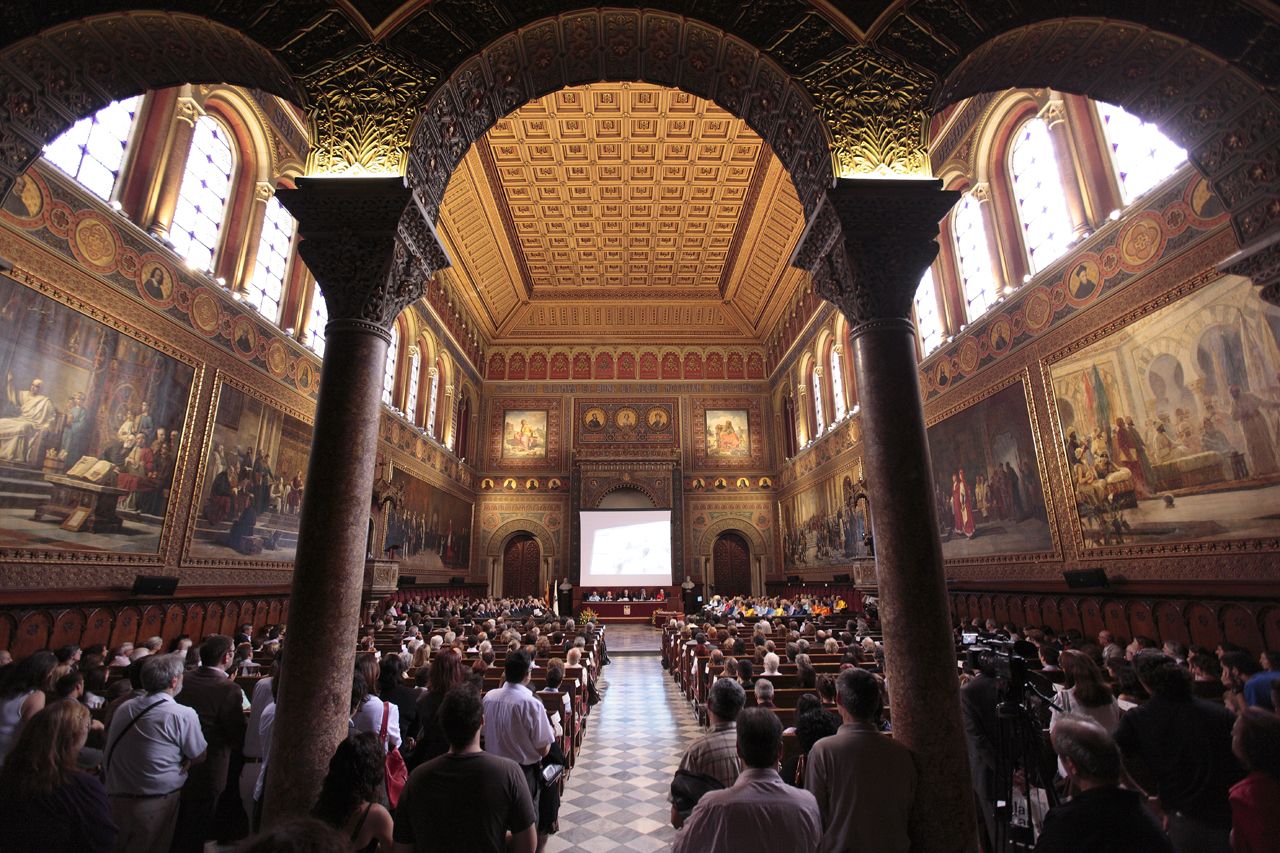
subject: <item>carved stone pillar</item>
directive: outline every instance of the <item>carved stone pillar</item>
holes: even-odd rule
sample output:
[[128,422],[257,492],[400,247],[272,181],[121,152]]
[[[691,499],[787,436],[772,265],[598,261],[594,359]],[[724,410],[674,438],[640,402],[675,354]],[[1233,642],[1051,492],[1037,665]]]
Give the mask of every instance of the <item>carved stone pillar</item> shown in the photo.
[[157,192],[153,216],[147,231],[158,237],[167,238],[171,227],[192,142],[194,126],[204,112],[198,102],[189,96],[183,95],[177,97],[171,142]]
[[447,384],[444,389],[445,409],[440,438],[441,443],[451,450],[454,446],[454,435],[456,412],[455,388],[452,384]]
[[930,460],[917,375],[916,334],[910,319],[914,294],[924,271],[937,255],[937,224],[960,194],[942,190],[940,181],[843,179],[831,190],[799,246],[794,263],[812,272],[816,293],[835,304],[848,318],[862,408],[863,465],[874,504],[871,513],[880,579],[880,602],[895,739],[916,752],[921,770],[917,814],[927,816],[913,828],[913,849],[932,853],[975,849],[976,823],[959,700],[957,671],[934,503]]
[[299,178],[297,190],[279,190],[279,200],[298,222],[300,255],[317,280],[328,305],[329,319],[307,481],[308,499],[303,505],[291,592],[289,644],[278,701],[279,706],[270,762],[289,771],[271,775],[264,809],[269,822],[309,813],[336,745],[346,736],[355,640],[369,538],[371,498],[375,474],[383,369],[390,339],[390,326],[403,308],[421,296],[428,273],[447,264],[443,251],[400,178]]
[[1061,182],[1072,222],[1073,236],[1079,239],[1090,229],[1083,192],[1081,176],[1077,172],[1077,162],[1065,105],[1061,99],[1054,99],[1047,102],[1038,115],[1044,120],[1049,132],[1061,178]]

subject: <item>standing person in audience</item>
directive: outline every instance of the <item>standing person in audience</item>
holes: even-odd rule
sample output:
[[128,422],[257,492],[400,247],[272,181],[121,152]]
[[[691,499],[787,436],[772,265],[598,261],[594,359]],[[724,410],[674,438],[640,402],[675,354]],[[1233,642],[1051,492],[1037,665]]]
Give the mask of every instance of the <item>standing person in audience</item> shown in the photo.
[[[417,709],[417,696],[415,690],[404,681],[403,676],[405,669],[403,660],[397,655],[387,655],[379,664],[378,694],[382,700],[393,704],[397,710],[400,732],[409,740],[413,738],[418,728]],[[403,751],[407,753],[413,747],[410,743]]]
[[194,709],[198,715],[202,734],[208,745],[206,760],[192,770],[182,790],[177,828],[171,853],[201,853],[206,840],[213,837],[214,819],[218,799],[227,786],[228,769],[232,752],[243,750],[246,730],[246,720],[243,709],[244,693],[227,673],[233,662],[235,648],[232,639],[226,635],[214,634],[205,639],[199,650],[201,666],[185,675],[181,691],[176,697],[177,703]]
[[[468,684],[449,689],[440,708],[440,723],[449,744],[449,751],[412,771],[396,810],[394,837],[396,853],[415,853],[442,850],[481,853],[534,853],[537,845],[536,813],[525,772],[515,761],[480,749],[480,735],[487,722],[479,692]],[[506,835],[512,835],[508,846]]]
[[[508,654],[505,664],[505,682],[501,688],[487,692],[483,698],[484,734],[485,751],[515,761],[524,773],[532,802],[536,812],[541,785],[541,761],[549,752],[555,736],[544,706],[529,686],[532,661],[526,652],[516,651]],[[539,853],[545,844],[549,827],[538,826],[537,847]]]
[[1072,799],[1051,809],[1045,818],[1042,832],[1035,848],[1035,853],[1074,853],[1079,850],[1094,853],[1173,853],[1173,847],[1139,792],[1120,788],[1119,783],[1122,770],[1120,752],[1110,734],[1093,719],[1062,715],[1053,725],[1051,732],[1052,744],[1077,793]]
[[178,817],[180,791],[187,780],[189,768],[204,760],[207,746],[196,710],[174,701],[183,685],[185,663],[179,655],[148,655],[141,669],[141,682],[146,695],[128,701],[117,710],[107,734],[104,756],[107,790],[113,815],[119,831],[117,850],[133,853],[168,853]]
[[805,787],[815,796],[822,816],[823,836],[819,851],[865,850],[880,853],[906,853],[911,847],[909,830],[918,777],[911,750],[878,732],[877,721],[883,704],[881,679],[863,669],[853,668],[843,671],[837,680],[841,726],[836,735],[815,742],[806,762]]
[[765,708],[750,708],[738,715],[735,736],[735,749],[744,767],[732,786],[725,790],[708,792],[701,798],[675,839],[672,853],[740,853],[745,850],[786,850],[809,851],[817,848],[822,836],[822,818],[813,794],[786,784],[777,772],[782,750],[782,727],[776,714]]
[[[738,759],[736,721],[745,706],[745,692],[738,682],[729,678],[718,678],[709,690],[706,702],[711,731],[690,745],[681,760],[677,770],[714,779],[724,788],[731,788],[737,779],[740,771]],[[693,805],[672,802],[671,825],[680,829]]]
[[8,752],[15,742],[22,726],[45,707],[46,698],[43,685],[57,664],[56,656],[51,651],[44,650],[35,652],[15,664],[9,664],[8,669],[0,683],[0,767],[4,764]]
[[467,672],[462,663],[461,655],[455,649],[445,649],[435,655],[430,666],[426,694],[418,700],[416,709],[419,726],[416,746],[408,763],[410,770],[448,751],[448,743],[439,722],[439,709],[448,691],[453,687],[467,680]]
[[1280,845],[1280,717],[1256,707],[1244,709],[1234,724],[1232,742],[1233,752],[1249,774],[1232,788],[1229,795],[1232,813],[1232,853],[1270,853]]
[[1125,713],[1115,736],[1131,776],[1149,791],[1156,791],[1165,814],[1167,829],[1176,853],[1228,853],[1231,815],[1227,792],[1244,775],[1231,752],[1231,734],[1234,718],[1230,711],[1215,703],[1193,698],[1189,672],[1159,651],[1145,650],[1135,655],[1134,670],[1153,698]]
[[255,830],[259,829],[267,776],[270,769],[269,763],[276,708],[276,702],[279,692],[281,680],[279,676],[273,679],[270,689],[270,700],[261,713],[258,724],[258,735],[262,757],[252,793],[251,829]]
[[399,748],[401,741],[398,708],[392,703],[384,703],[382,699],[375,694],[363,675],[358,670],[353,677],[352,709],[350,730],[354,733],[367,732],[377,735],[381,733],[385,714],[387,733],[386,751]]
[[106,791],[98,777],[77,769],[77,759],[89,733],[90,713],[80,702],[56,702],[31,718],[18,737],[0,774],[0,814],[5,815],[2,849],[18,851],[46,851],[50,853],[110,853],[116,842],[117,830],[108,803]]
[[282,649],[275,658],[272,674],[261,678],[253,685],[243,747],[243,755],[244,761],[239,781],[239,790],[242,804],[251,827],[253,824],[254,800],[253,793],[265,754],[262,748],[260,729],[261,717],[267,706],[273,702],[272,687],[282,667],[284,654]]
[[972,783],[989,843],[993,843],[996,836],[995,803],[999,737],[997,709],[999,702],[999,690],[992,653],[988,651],[971,652],[975,674],[960,690],[962,716],[966,737]]
[[340,743],[331,759],[312,815],[339,830],[348,840],[351,853],[392,853],[393,819],[387,809],[378,802],[384,781],[385,756],[376,734],[360,733],[349,737]]

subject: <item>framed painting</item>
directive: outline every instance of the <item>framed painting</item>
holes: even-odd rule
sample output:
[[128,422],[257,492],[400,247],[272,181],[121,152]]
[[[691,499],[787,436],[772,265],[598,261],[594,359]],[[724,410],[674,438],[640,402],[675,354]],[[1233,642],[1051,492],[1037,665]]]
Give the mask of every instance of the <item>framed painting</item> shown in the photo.
[[705,414],[705,429],[706,455],[708,459],[721,460],[749,460],[751,456],[751,440],[748,411],[744,409],[706,409]]
[[548,415],[547,410],[512,409],[504,412],[502,439],[502,459],[534,460],[546,459],[547,447],[547,427]]
[[474,505],[396,466],[393,470],[391,480],[393,485],[403,490],[403,501],[389,507],[385,523],[384,556],[400,560],[401,573],[410,575],[449,571],[455,574],[464,574],[469,570],[471,531]]

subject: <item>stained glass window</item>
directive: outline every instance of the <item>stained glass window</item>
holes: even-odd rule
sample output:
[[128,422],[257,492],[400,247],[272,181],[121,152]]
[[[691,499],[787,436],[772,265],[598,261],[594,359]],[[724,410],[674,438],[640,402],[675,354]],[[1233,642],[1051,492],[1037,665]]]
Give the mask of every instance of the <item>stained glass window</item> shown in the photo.
[[971,193],[965,193],[955,211],[952,224],[958,264],[966,306],[966,318],[971,322],[983,314],[995,300],[996,285],[982,206],[978,198]]
[[427,414],[427,421],[426,426],[428,433],[432,438],[436,437],[436,415],[438,408],[439,384],[440,372],[438,362],[436,367],[430,371],[429,406]]
[[1186,162],[1186,151],[1178,146],[1162,133],[1156,125],[1145,121],[1115,105],[1102,102],[1095,102],[1122,194],[1123,201],[1127,205],[1166,179]]
[[417,407],[419,398],[421,357],[420,350],[415,347],[410,350],[409,379],[409,385],[405,405],[405,409],[411,420],[417,423]]
[[841,359],[841,349],[833,344],[830,349],[829,366],[831,373],[831,380],[834,411],[833,421],[838,421],[845,417],[846,411],[845,397]]
[[915,296],[915,306],[917,330],[920,337],[922,352],[926,357],[941,344],[944,332],[939,309],[935,280],[931,268],[927,268],[921,280]]
[[191,150],[187,160],[169,237],[179,255],[183,256],[193,268],[204,270],[212,269],[220,232],[224,221],[234,168],[234,155],[228,130],[217,120],[207,115],[199,117],[193,130]]
[[273,322],[279,322],[282,301],[295,222],[293,218],[274,196],[267,202],[264,219],[262,233],[255,259],[254,274],[246,290],[246,301],[251,304],[265,317]]
[[821,377],[821,369],[816,366],[812,369],[811,380],[811,391],[813,398],[813,402],[815,421],[815,434],[820,434],[824,431],[825,423]]
[[315,284],[312,291],[310,311],[305,331],[305,339],[306,345],[323,358],[325,349],[325,328],[328,322],[327,304],[317,283]]
[[109,201],[118,178],[133,123],[142,100],[141,95],[111,103],[94,114],[82,119],[44,148],[44,157],[102,199]]
[[398,357],[398,350],[400,337],[398,324],[393,324],[391,330],[391,338],[384,367],[384,374],[382,394],[383,403],[389,406],[393,405],[393,399]]
[[1072,220],[1061,173],[1048,126],[1042,118],[1032,118],[1022,124],[1011,147],[1009,165],[1012,188],[1031,272],[1038,272],[1066,253],[1074,240]]

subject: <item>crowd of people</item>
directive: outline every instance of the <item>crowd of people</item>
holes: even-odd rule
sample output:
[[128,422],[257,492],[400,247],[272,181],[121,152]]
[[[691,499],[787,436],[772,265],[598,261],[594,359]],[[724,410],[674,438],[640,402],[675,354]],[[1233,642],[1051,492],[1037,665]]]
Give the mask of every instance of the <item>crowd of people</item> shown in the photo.
[[[1039,853],[1088,850],[1121,853],[1259,853],[1280,848],[1280,652],[1251,653],[1226,643],[1210,651],[1138,637],[1129,642],[1104,630],[1097,637],[976,622],[956,629],[958,654],[970,649],[961,679],[961,702],[982,843],[988,852],[1010,834],[1010,814],[996,803],[1011,797],[1059,804],[1031,816],[1035,836],[1022,836]],[[915,812],[919,770],[909,749],[889,738],[883,650],[862,622],[824,629],[802,621],[761,621],[669,625],[694,662],[716,676],[705,697],[711,731],[688,748],[672,782],[671,823],[678,828],[676,850],[725,851],[795,847],[823,851],[909,851],[922,815]],[[1035,792],[1037,755],[1011,753],[999,720],[1015,670],[998,664],[1001,655],[1028,660],[1026,706],[1058,759],[1044,792]],[[795,705],[793,754],[781,764],[783,728],[776,715],[770,678],[782,661],[791,664],[806,692]],[[839,674],[813,676],[808,651],[839,655]],[[789,784],[803,791],[779,793]]]
[[[235,637],[213,634],[197,644],[183,636],[164,649],[159,640],[134,647],[42,650],[15,662],[0,656],[0,810],[7,818],[0,850],[202,852],[207,841],[240,842],[245,851],[325,849],[376,852],[437,849],[534,852],[558,826],[558,774],[568,764],[560,743],[569,718],[568,694],[561,689],[567,668],[583,664],[584,676],[604,649],[594,625],[534,617],[547,606],[539,600],[458,598],[389,602],[359,640],[352,677],[349,734],[333,754],[310,819],[262,827],[267,780],[277,771],[270,760],[280,673],[286,662],[283,627],[257,631],[244,625]],[[562,695],[563,713],[549,715],[541,693]],[[484,618],[449,616],[442,628],[434,613],[496,613]],[[501,688],[484,690],[485,674],[500,674]],[[395,635],[395,650],[372,640]],[[233,676],[255,674],[246,690]],[[297,847],[308,837],[320,846]],[[100,692],[85,691],[89,678]]]

